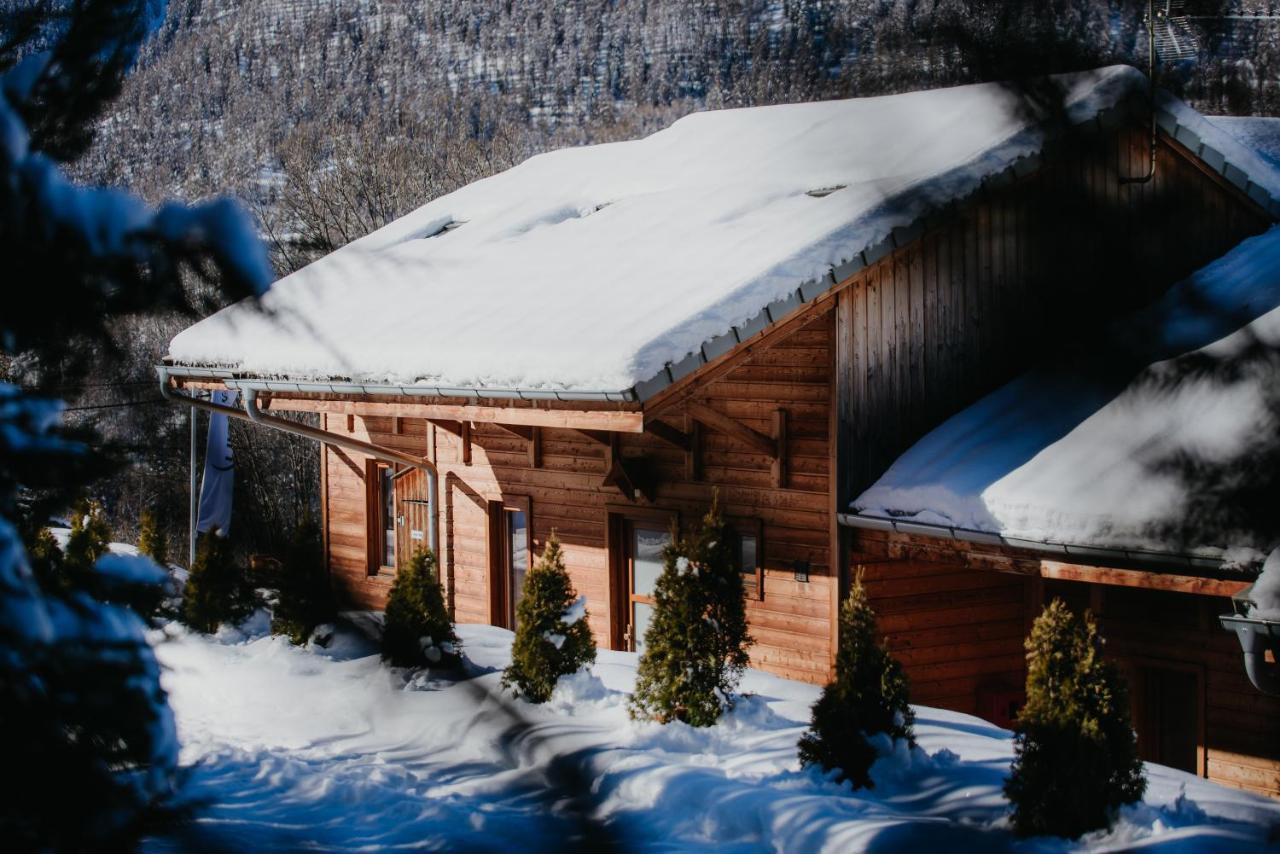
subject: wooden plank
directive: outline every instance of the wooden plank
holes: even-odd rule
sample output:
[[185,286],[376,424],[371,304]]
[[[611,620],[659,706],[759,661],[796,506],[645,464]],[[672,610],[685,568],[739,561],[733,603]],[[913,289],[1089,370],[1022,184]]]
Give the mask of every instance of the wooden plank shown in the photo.
[[1211,596],[1230,597],[1247,587],[1249,581],[1221,579],[1067,563],[1058,561],[1042,560],[1040,564],[1040,574],[1042,578],[1175,592]]
[[528,466],[532,469],[537,469],[542,467],[542,428],[538,427],[530,427],[531,433],[528,445]]
[[271,399],[276,409],[287,411],[344,413],[366,417],[392,417],[397,416],[435,421],[464,421],[522,426],[532,426],[639,433],[644,431],[644,415],[639,409],[625,410],[591,410],[512,407],[461,404],[419,403],[384,403],[365,400],[361,401],[293,398],[272,394]]
[[652,435],[675,447],[687,452],[691,447],[691,440],[689,435],[684,431],[674,427],[664,421],[656,420],[646,421],[646,431]]
[[788,422],[786,409],[780,408],[774,410],[773,425],[773,440],[776,448],[771,467],[771,475],[774,486],[781,489],[787,487],[787,430]]
[[699,402],[689,401],[685,407],[689,415],[706,426],[732,436],[770,456],[778,457],[777,444],[775,440],[741,423],[730,416]]

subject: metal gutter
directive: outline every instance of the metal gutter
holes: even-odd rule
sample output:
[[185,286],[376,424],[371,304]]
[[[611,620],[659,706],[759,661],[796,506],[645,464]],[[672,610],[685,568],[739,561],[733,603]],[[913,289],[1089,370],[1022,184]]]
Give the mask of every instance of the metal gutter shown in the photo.
[[437,474],[436,468],[427,458],[419,457],[297,422],[269,415],[259,408],[257,398],[258,390],[251,388],[241,389],[244,408],[229,406],[199,399],[175,392],[168,384],[172,374],[169,366],[157,366],[161,395],[165,400],[248,421],[266,427],[363,454],[387,462],[396,463],[428,471],[433,475]]
[[341,394],[376,396],[447,397],[477,399],[514,399],[530,401],[549,400],[568,402],[637,402],[634,390],[612,391],[566,390],[539,390],[498,388],[434,386],[418,384],[410,385],[350,381],[341,379],[321,380],[281,380],[257,378],[242,372],[224,369],[169,364],[156,367],[157,371],[164,370],[171,377],[186,377],[194,379],[218,379],[229,389],[244,391],[251,389],[262,392]]
[[846,527],[925,536],[1032,551],[1077,561],[1085,559],[1095,562],[1115,561],[1134,564],[1157,565],[1167,571],[1175,567],[1201,573],[1227,573],[1221,559],[1178,553],[1147,550],[1107,548],[1054,542],[1026,540],[978,530],[935,524],[912,522],[854,513],[838,513],[837,522]]

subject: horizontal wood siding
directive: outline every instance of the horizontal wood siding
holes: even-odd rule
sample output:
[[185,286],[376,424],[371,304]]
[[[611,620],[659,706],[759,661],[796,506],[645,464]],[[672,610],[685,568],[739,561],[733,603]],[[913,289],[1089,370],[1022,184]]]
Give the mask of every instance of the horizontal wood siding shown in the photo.
[[[826,680],[830,667],[830,512],[831,478],[829,430],[833,320],[829,312],[706,386],[698,401],[765,435],[772,434],[776,409],[787,410],[785,487],[775,488],[772,458],[742,440],[711,429],[701,430],[701,481],[688,479],[686,452],[649,434],[620,434],[619,451],[629,462],[641,458],[657,480],[654,503],[641,499],[633,505],[677,511],[683,526],[692,525],[705,513],[717,489],[724,514],[762,520],[765,558],[763,600],[748,602],[753,664],[786,676],[816,682]],[[606,545],[609,508],[629,504],[616,488],[603,486],[606,446],[575,429],[541,428],[541,467],[531,468],[528,441],[496,425],[476,423],[471,428],[471,465],[463,464],[461,437],[416,418],[401,416],[396,434],[391,417],[354,417],[356,436],[421,455],[435,451],[441,486],[443,566],[457,621],[489,623],[487,502],[510,496],[529,497],[535,554],[539,555],[553,530],[558,534],[575,587],[588,598],[591,628],[602,647],[608,647],[614,630],[610,620],[610,561]],[[327,453],[329,550],[333,577],[342,594],[361,607],[382,607],[389,580],[366,574],[363,459],[331,448]],[[677,406],[663,415],[664,422],[687,430],[687,415]],[[809,563],[808,581],[795,580],[795,561]],[[332,426],[345,428],[345,417],[329,416]]]
[[929,553],[920,548],[920,538],[869,531],[851,532],[851,572],[861,571],[889,649],[904,664],[914,703],[987,716],[991,710],[980,701],[988,689],[1021,688],[1025,683],[1024,639],[1043,604],[1058,596],[1076,611],[1093,610],[1106,643],[1106,654],[1129,676],[1148,666],[1197,673],[1203,692],[1201,709],[1203,772],[1211,780],[1280,798],[1280,698],[1264,696],[1247,681],[1238,640],[1220,627],[1217,617],[1232,610],[1229,598],[1077,581],[1046,580],[1030,570],[1040,562],[1006,548],[1007,567],[1021,571],[997,571],[998,563],[974,564],[974,555],[956,550],[948,558],[946,540]]
[[[1123,607],[1114,587],[1102,590],[1100,606],[1100,628],[1107,641],[1107,655],[1116,660],[1149,664],[1192,665],[1200,669],[1204,687],[1205,776],[1214,781],[1280,798],[1280,698],[1265,696],[1252,686],[1245,674],[1241,649],[1235,636],[1223,630],[1216,617],[1232,611],[1230,599],[1151,591],[1123,591]],[[1068,586],[1086,586],[1067,582]]]
[[1145,304],[1172,285],[1268,225],[1266,219],[1168,143],[1160,146],[1156,176],[1151,183],[1120,186],[1119,176],[1143,171],[1146,131],[1131,130],[1110,137],[1078,138],[1035,173],[1003,189],[982,192],[960,205],[917,240],[863,270],[840,296],[840,325],[850,330],[838,366],[842,480],[838,494],[849,501],[874,481],[894,459],[941,421],[1057,350],[1061,344],[1096,332],[1101,322]]
[[878,620],[878,628],[892,654],[900,661],[909,680],[912,703],[983,715],[980,699],[988,691],[1018,690],[1025,683],[1024,640],[1028,626],[1028,598],[1031,594],[1031,579],[1016,575],[974,571],[944,563],[864,557],[856,553],[851,556],[852,572],[860,571]]

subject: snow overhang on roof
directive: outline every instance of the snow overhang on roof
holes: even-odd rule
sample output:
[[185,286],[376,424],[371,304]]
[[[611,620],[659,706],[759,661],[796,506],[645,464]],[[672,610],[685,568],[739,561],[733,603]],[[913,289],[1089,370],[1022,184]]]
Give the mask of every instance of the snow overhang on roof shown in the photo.
[[[1003,183],[1036,169],[1045,136],[1012,86],[984,84],[885,97],[698,113],[642,140],[551,152],[449,194],[281,280],[263,300],[267,314],[245,304],[229,307],[176,336],[168,360],[178,374],[192,367],[212,368],[241,379],[270,380],[363,393],[642,401],[799,310],[857,271],[920,235],[924,217],[984,187]],[[1279,215],[1280,181],[1271,165],[1174,99],[1161,99],[1160,122],[1193,152]],[[1078,124],[1118,122],[1131,97],[1145,92],[1145,78],[1133,68],[1119,66],[1054,78],[1063,89],[1069,120]]]
[[1240,567],[1256,564],[1280,539],[1280,517],[1259,521],[1259,516],[1274,516],[1280,457],[1280,226],[1274,226],[1183,281],[1151,307],[1108,329],[1102,340],[1089,342],[1060,362],[1027,373],[942,424],[901,456],[875,484],[854,500],[846,524],[980,540],[1019,547],[1052,547],[1077,558],[1117,552],[1128,559],[1159,559],[1168,567],[1214,561]]

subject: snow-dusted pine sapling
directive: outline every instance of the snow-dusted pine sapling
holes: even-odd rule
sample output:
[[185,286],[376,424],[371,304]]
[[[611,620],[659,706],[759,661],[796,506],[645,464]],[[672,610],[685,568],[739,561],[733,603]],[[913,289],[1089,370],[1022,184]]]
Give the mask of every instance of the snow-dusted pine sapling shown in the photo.
[[167,531],[165,527],[161,525],[155,512],[149,509],[140,513],[138,548],[140,553],[150,558],[158,565],[163,567],[168,565],[168,551],[169,547]]
[[733,693],[748,661],[747,648],[752,641],[748,634],[743,583],[734,561],[726,527],[714,500],[696,535],[669,545],[664,554],[664,568],[656,583],[654,611],[646,634],[630,709],[633,718],[668,722],[678,720],[696,726],[712,726],[733,702]]
[[596,648],[586,617],[585,599],[577,596],[566,569],[560,544],[553,532],[540,559],[526,576],[522,596],[517,609],[517,626],[512,648],[512,662],[504,672],[503,685],[512,689],[515,694],[533,703],[542,703],[549,700],[560,676],[571,674],[595,662]]
[[1025,836],[1047,834],[1073,838],[1093,830],[1109,827],[1119,806],[1137,801],[1144,794],[1146,783],[1129,714],[1127,690],[1115,667],[1103,658],[1102,643],[1091,615],[1077,616],[1059,599],[1055,599],[1036,620],[1026,644],[1028,669],[1026,684],[1027,701],[1017,718],[1012,776],[1005,783],[1005,792],[1013,805],[1013,823],[1017,834]]
[[95,501],[88,499],[77,502],[73,511],[71,528],[64,551],[65,555],[64,566],[68,573],[77,574],[89,571],[98,558],[107,553],[111,538],[111,529],[104,517],[101,505]]
[[297,525],[281,566],[276,584],[278,600],[273,610],[271,627],[272,633],[288,636],[293,643],[301,645],[307,642],[316,627],[333,619],[335,608],[332,592],[325,569],[321,533],[316,523],[308,517]]
[[894,740],[904,739],[914,748],[914,713],[909,704],[908,681],[899,664],[878,640],[875,616],[859,572],[841,609],[835,678],[825,688],[813,707],[810,730],[802,737],[798,745],[802,765],[817,765],[826,770],[838,769],[840,779],[850,780],[857,789],[873,787],[869,772],[878,755],[867,736],[884,733]]
[[192,629],[205,633],[213,633],[223,623],[236,624],[249,615],[257,601],[243,569],[235,560],[229,540],[213,532],[199,536],[196,559],[191,568],[183,596],[182,621]]
[[461,644],[455,633],[453,624],[445,604],[443,588],[438,577],[436,559],[431,549],[418,549],[412,556],[408,564],[397,572],[387,601],[382,642],[382,658],[392,664],[407,667],[423,666],[453,668],[461,664]]

